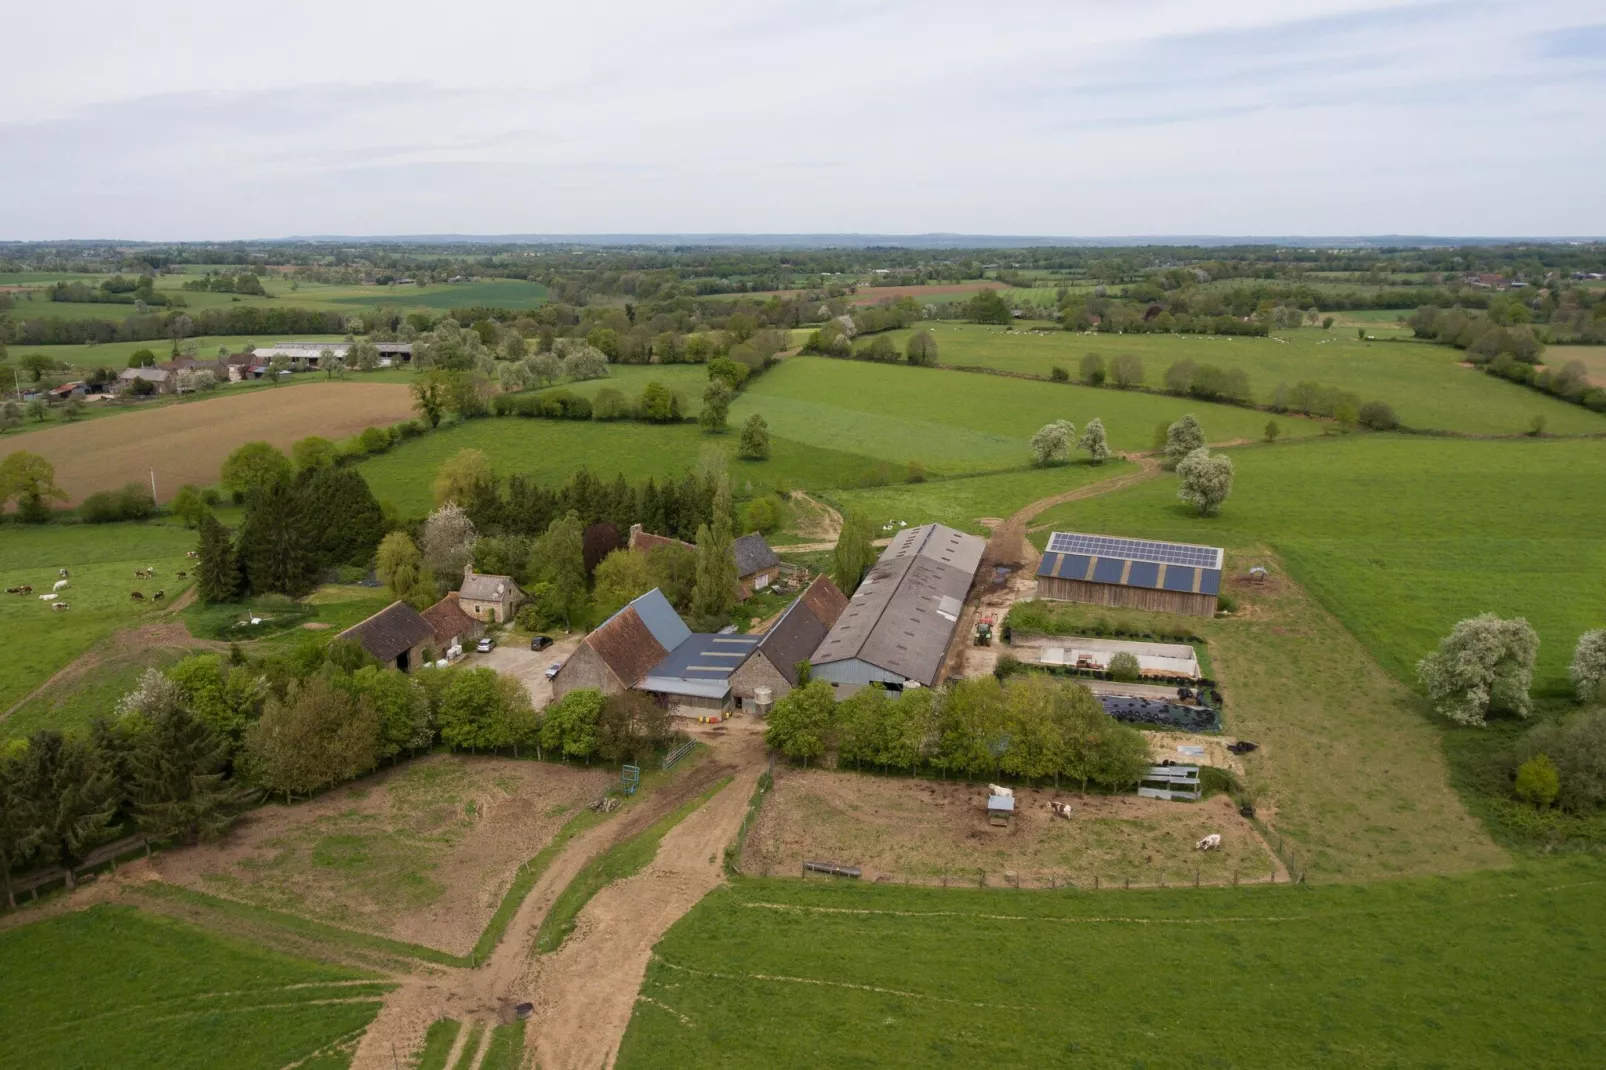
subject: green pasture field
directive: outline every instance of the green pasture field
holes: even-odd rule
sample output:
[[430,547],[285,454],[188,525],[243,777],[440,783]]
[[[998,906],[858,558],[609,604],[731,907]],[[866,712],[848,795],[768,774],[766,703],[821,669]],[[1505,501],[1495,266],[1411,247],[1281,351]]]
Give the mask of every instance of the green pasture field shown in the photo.
[[1600,493],[1601,473],[1606,470],[1606,442],[1533,440],[1494,442],[1367,434],[1287,446],[1235,449],[1236,488],[1217,516],[1201,518],[1176,498],[1176,480],[1167,478],[1118,493],[1061,506],[1039,517],[1037,524],[1070,530],[1182,540],[1235,547],[1269,544],[1285,558],[1294,575],[1364,643],[1383,666],[1404,680],[1414,680],[1414,666],[1458,620],[1486,611],[1527,617],[1542,638],[1535,684],[1541,694],[1567,691],[1565,669],[1579,634],[1606,622],[1606,497]]
[[127,907],[103,905],[17,927],[0,935],[0,1035],[6,1036],[6,1063],[21,1067],[148,1067],[163,1070],[223,1070],[292,1065],[343,1067],[390,985],[356,971],[304,961]]
[[576,395],[594,399],[602,389],[611,388],[619,391],[629,399],[637,398],[649,382],[655,381],[683,397],[683,411],[693,416],[701,411],[702,397],[708,381],[706,366],[697,364],[640,365],[626,364],[609,365],[609,374],[606,378],[558,384],[543,391],[564,390]]
[[1586,366],[1590,379],[1594,384],[1606,386],[1606,346],[1581,346],[1568,345],[1549,347],[1545,354],[1546,365],[1558,369],[1573,361],[1581,362]]
[[[93,345],[65,345],[11,346],[10,351],[13,359],[25,355],[39,353],[76,366],[108,366],[120,369],[125,367],[132,354],[141,349],[150,349],[161,362],[173,357],[173,345],[167,338],[147,341],[101,343]],[[184,340],[185,343],[195,342],[200,358],[216,358],[218,347],[226,346],[231,353],[238,352],[248,343],[264,346],[291,338],[232,336],[204,336]],[[316,341],[340,341],[344,336],[332,335],[297,335],[293,340]]]
[[1606,981],[1601,862],[1580,858],[1505,871],[1423,881],[1310,887],[1014,892],[739,879],[709,895],[657,946],[619,1055],[620,1068],[794,1066],[1211,1066],[1252,1068],[1390,1066],[1589,1066],[1606,1061],[1606,1038],[1598,1028],[1598,995]]
[[987,528],[976,522],[983,517],[1007,518],[1026,505],[1091,483],[1114,478],[1135,470],[1135,465],[1114,459],[1096,467],[1084,461],[1064,466],[1026,469],[1012,472],[954,477],[915,484],[895,484],[882,487],[833,490],[822,496],[841,510],[861,509],[877,526],[901,520],[911,526],[934,522],[978,534],[986,534]]
[[[1182,359],[1247,370],[1254,398],[1268,404],[1277,384],[1311,380],[1357,393],[1363,401],[1387,400],[1406,426],[1478,434],[1524,433],[1535,415],[1543,415],[1551,434],[1606,434],[1606,418],[1588,410],[1458,364],[1459,351],[1425,343],[1360,342],[1352,331],[1303,328],[1266,338],[1160,334],[1103,335],[1061,331],[1025,332],[983,325],[936,324],[933,328],[942,365],[976,366],[1048,378],[1056,365],[1078,378],[1080,360],[1091,351],[1109,360],[1128,353],[1143,360],[1148,387],[1162,386],[1166,368]],[[1255,438],[1269,416],[1259,413],[1255,432],[1232,436]],[[1555,347],[1546,354],[1554,362],[1574,347]],[[902,351],[908,331],[892,335]],[[1287,434],[1290,421],[1277,417]]]
[[[745,390],[732,407],[731,423],[737,427],[753,412],[763,413],[772,434],[827,448],[848,448],[894,464],[921,461],[936,475],[1018,468],[1031,462],[1030,438],[1042,425],[1060,418],[1070,419],[1080,431],[1090,417],[1102,417],[1113,450],[1149,450],[1158,423],[1170,423],[1189,411],[1198,415],[1211,442],[1260,438],[1267,416],[1256,411],[1162,396],[924,368],[800,356],[783,362]],[[1287,417],[1279,421],[1289,438],[1321,434],[1320,423]]]
[[508,417],[475,420],[399,444],[385,454],[363,461],[360,468],[377,498],[392,502],[405,516],[422,517],[433,508],[431,484],[438,466],[464,448],[484,450],[498,474],[522,473],[548,484],[562,483],[583,466],[605,480],[622,473],[631,482],[674,477],[698,468],[705,455],[725,453],[738,497],[762,494],[780,486],[806,489],[849,484],[875,462],[866,456],[787,439],[772,432],[772,456],[767,462],[747,461],[736,458],[741,422],[732,416],[730,432],[708,435],[692,423],[657,426],[634,422],[567,421]]
[[[163,617],[164,607],[131,601],[130,592],[137,589],[149,596],[161,588],[169,602],[178,599],[192,581],[176,579],[175,573],[192,565],[183,555],[196,546],[196,534],[175,523],[150,521],[141,523],[88,524],[0,525],[0,575],[6,587],[28,584],[36,588],[33,596],[0,595],[0,642],[9,653],[0,667],[0,712],[6,711],[50,676],[117,628]],[[61,566],[71,570],[70,586],[60,594],[72,609],[56,613],[37,596],[50,591]],[[156,580],[134,580],[134,569],[156,567]]]

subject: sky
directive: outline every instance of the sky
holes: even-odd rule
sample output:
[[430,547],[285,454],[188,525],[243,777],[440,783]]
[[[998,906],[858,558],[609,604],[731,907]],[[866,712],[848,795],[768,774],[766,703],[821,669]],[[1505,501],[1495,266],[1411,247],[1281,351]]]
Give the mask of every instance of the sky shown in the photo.
[[1401,3],[1354,0],[1006,0],[998,3],[703,0],[555,3],[540,0],[218,3],[26,4],[7,11],[5,102],[0,111],[0,239],[224,240],[311,235],[638,233],[956,233],[1010,235],[1606,235],[1606,8],[1597,0]]

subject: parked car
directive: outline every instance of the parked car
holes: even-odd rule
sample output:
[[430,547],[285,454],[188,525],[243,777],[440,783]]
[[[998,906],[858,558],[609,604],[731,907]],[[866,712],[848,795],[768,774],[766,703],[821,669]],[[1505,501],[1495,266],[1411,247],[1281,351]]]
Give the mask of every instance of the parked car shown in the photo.
[[545,675],[548,680],[554,679],[564,664],[561,660],[553,663],[545,670]]
[[479,639],[476,646],[477,652],[482,653],[488,653],[492,651],[496,645],[496,641],[492,638],[487,636]]
[[530,640],[530,649],[533,651],[541,651],[551,646],[553,642],[550,637],[543,635],[537,635]]

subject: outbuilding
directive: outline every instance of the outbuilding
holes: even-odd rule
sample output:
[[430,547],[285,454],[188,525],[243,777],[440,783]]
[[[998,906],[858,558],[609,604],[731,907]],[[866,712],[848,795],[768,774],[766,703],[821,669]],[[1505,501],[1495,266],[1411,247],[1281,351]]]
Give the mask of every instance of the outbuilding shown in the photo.
[[820,574],[758,639],[751,654],[730,677],[732,698],[752,710],[762,688],[767,688],[771,698],[780,698],[798,685],[800,664],[811,657],[849,603],[828,575]]
[[338,634],[337,640],[350,640],[358,643],[381,664],[407,672],[426,663],[425,653],[435,642],[435,631],[419,612],[406,602],[396,601],[386,608]]
[[1217,547],[1124,538],[1069,532],[1054,532],[1037,570],[1037,598],[1209,617],[1216,613],[1225,553]]

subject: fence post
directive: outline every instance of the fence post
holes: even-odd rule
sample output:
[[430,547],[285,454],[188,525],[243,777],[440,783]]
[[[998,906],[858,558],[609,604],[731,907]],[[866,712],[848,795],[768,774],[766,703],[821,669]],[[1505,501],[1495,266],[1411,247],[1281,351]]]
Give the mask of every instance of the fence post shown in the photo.
[[1130,887],[1130,876],[1124,878],[1124,889],[1129,891]]
[[1196,866],[1195,878],[1194,885],[1196,888],[1200,886],[1200,867]]
[[1100,886],[1100,881],[1099,876],[1095,873],[1094,880],[1094,889],[1098,890]]

